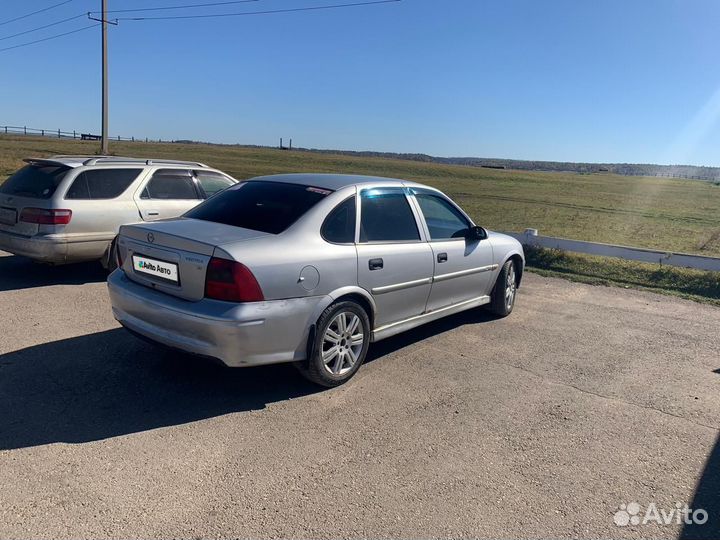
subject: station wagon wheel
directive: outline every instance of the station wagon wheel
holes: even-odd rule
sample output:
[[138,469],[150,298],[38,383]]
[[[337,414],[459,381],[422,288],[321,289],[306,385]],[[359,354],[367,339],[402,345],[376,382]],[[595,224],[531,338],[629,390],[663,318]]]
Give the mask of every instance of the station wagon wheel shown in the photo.
[[491,312],[501,317],[505,317],[511,313],[513,309],[516,297],[517,289],[517,274],[514,261],[511,259],[505,262],[498,275],[495,285],[491,294],[491,301],[488,307]]
[[118,250],[117,242],[118,238],[117,235],[111,242],[108,248],[106,256],[106,269],[108,273],[112,273],[119,265],[118,254],[117,250]]
[[304,376],[313,382],[328,387],[340,385],[352,377],[364,361],[369,346],[370,326],[368,315],[362,306],[353,301],[344,301],[333,304],[326,309],[318,319],[309,359],[296,365]]

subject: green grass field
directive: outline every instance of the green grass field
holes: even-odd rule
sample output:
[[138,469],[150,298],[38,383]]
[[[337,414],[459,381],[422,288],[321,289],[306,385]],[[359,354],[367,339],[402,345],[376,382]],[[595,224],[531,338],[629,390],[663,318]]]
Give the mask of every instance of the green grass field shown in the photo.
[[[225,171],[240,179],[266,174],[293,172],[330,172],[366,174],[410,179],[438,187],[458,201],[479,224],[498,231],[521,231],[530,226],[546,235],[716,256],[720,256],[720,187],[708,182],[662,178],[495,170],[388,159],[226,146],[164,143],[111,143],[111,152],[116,155],[197,160]],[[647,289],[720,305],[720,274],[547,250],[527,250],[527,267],[536,272],[589,283]],[[0,182],[23,164],[23,157],[43,157],[55,154],[95,154],[100,143],[44,138],[0,136]]]
[[[720,187],[709,182],[663,178],[530,172],[485,169],[424,163],[383,158],[369,158],[307,152],[211,145],[160,143],[119,143],[111,143],[111,152],[117,155],[198,160],[225,171],[240,179],[263,174],[294,172],[330,172],[368,174],[416,180],[440,188],[458,201],[479,224],[500,231],[522,231],[529,226],[546,235],[716,256],[720,256]],[[22,165],[22,157],[58,154],[95,154],[100,143],[46,138],[0,136],[0,180]]]
[[643,263],[613,258],[571,253],[553,249],[525,248],[527,268],[536,273],[547,276],[561,277],[574,281],[596,285],[601,285],[640,289],[678,296],[693,300],[720,306],[720,272],[713,272]]

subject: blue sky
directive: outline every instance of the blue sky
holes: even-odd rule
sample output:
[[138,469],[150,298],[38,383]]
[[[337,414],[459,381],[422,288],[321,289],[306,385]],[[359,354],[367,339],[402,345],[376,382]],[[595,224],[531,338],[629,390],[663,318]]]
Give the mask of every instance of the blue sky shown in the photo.
[[[720,24],[720,3],[715,0],[405,0],[392,4],[312,12],[175,21],[125,21],[110,29],[110,135],[274,145],[282,135],[305,147],[428,153],[443,156],[473,156],[566,161],[720,164],[720,62],[717,30]],[[95,28],[63,38],[0,53],[0,124],[98,132],[100,120],[100,29]],[[65,5],[24,20],[0,26],[0,38],[97,8],[101,0],[74,0]],[[146,15],[223,13],[342,3],[353,0],[261,0],[244,4]],[[58,2],[54,0],[3,0],[0,22]],[[82,27],[88,23],[81,19],[20,37],[0,41],[0,48]],[[109,0],[110,9],[201,3],[209,0]]]

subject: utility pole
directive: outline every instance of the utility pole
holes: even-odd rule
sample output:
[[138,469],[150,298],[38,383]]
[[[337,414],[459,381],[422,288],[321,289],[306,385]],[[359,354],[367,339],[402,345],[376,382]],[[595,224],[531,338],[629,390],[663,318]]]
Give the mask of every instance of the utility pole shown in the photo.
[[101,148],[100,152],[103,156],[108,154],[108,55],[107,32],[108,28],[107,17],[107,0],[101,0],[102,8],[102,98],[102,131]]
[[100,22],[102,26],[102,125],[101,146],[100,151],[101,155],[107,155],[109,138],[108,135],[108,49],[107,38],[108,24],[118,25],[118,21],[107,21],[107,0],[101,0],[101,11],[102,15],[100,19],[92,17],[91,13],[88,13],[88,19]]

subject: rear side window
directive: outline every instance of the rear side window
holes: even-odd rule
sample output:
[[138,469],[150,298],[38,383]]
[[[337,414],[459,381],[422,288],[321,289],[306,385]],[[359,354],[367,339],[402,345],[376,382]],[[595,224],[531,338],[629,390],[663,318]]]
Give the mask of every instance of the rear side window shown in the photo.
[[355,239],[356,209],[355,195],[340,204],[332,210],[324,222],[321,229],[321,235],[326,241],[334,243],[354,243]]
[[417,224],[403,189],[393,188],[387,189],[375,189],[363,190],[361,194],[361,209],[360,242],[415,241],[420,240]]
[[195,175],[200,186],[207,196],[210,197],[216,193],[236,183],[226,177],[216,173],[201,171],[195,171]]
[[42,199],[48,199],[53,195],[57,187],[71,168],[66,166],[58,165],[30,164],[19,170],[8,178],[4,183],[0,184],[0,193],[11,195]]
[[190,171],[186,170],[165,169],[156,171],[141,194],[142,199],[178,200],[195,199],[199,199],[200,196],[194,184]]
[[322,199],[332,191],[305,185],[258,181],[249,181],[230,188],[203,203],[186,213],[185,217],[214,222],[275,234],[283,232]]
[[139,175],[143,169],[110,169],[108,170],[95,170],[85,171],[76,177],[65,196],[65,199],[112,199],[117,197],[122,194]]

